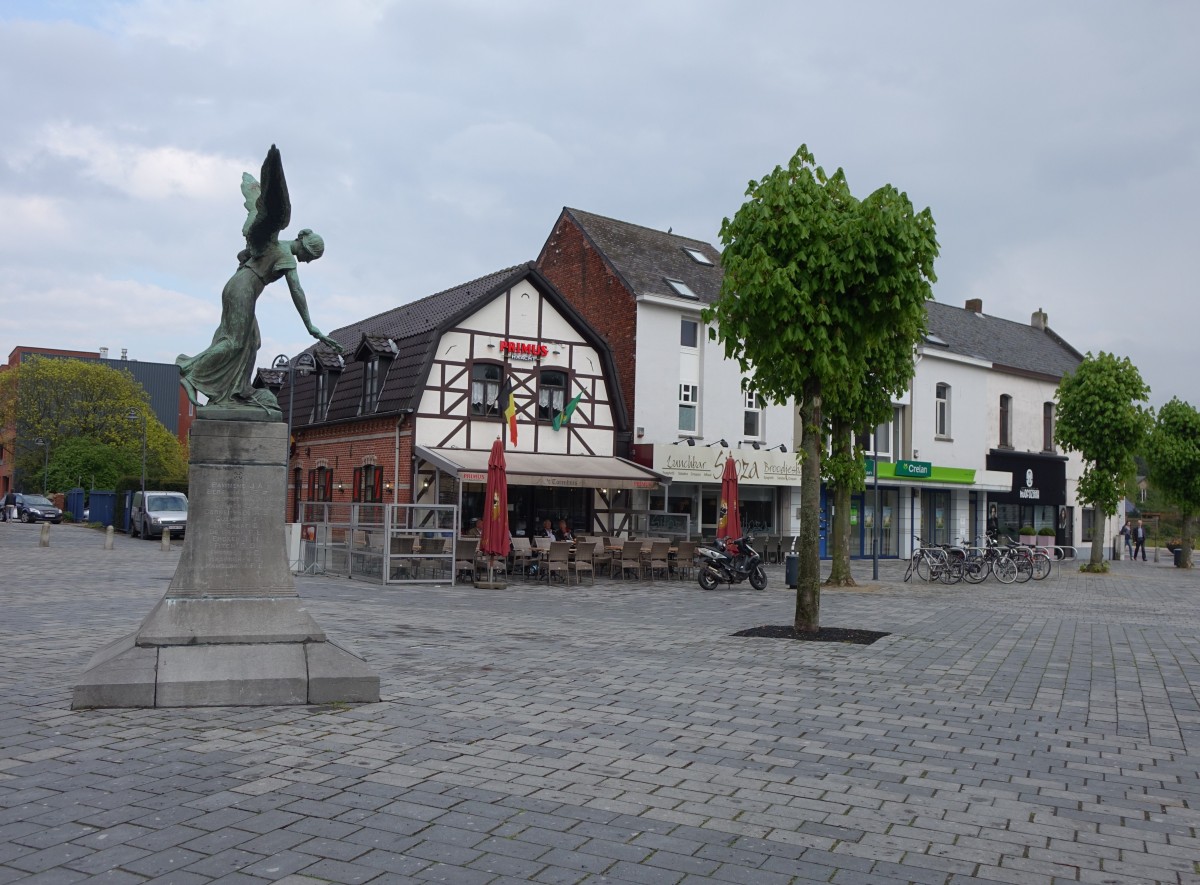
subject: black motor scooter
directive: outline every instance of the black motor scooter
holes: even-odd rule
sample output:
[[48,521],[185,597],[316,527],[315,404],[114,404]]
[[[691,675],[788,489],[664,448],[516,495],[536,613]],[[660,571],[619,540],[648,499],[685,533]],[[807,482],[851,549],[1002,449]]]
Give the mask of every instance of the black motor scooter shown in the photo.
[[764,590],[767,585],[767,577],[761,555],[751,547],[753,539],[749,535],[728,541],[717,538],[714,547],[701,547],[697,549],[698,570],[697,581],[704,590],[713,590],[721,583],[732,585],[748,579],[752,587],[757,590]]

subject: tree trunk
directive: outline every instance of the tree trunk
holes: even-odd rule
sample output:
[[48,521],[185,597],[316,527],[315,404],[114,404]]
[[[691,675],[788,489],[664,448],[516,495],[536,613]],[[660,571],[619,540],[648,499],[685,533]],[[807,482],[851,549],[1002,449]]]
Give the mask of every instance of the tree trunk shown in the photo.
[[1091,552],[1089,562],[1089,567],[1100,567],[1104,560],[1104,554],[1107,538],[1107,515],[1096,511],[1096,516],[1105,518],[1098,520],[1099,526],[1094,528]]
[[[825,583],[834,586],[856,586],[850,571],[851,507],[851,492],[847,484],[839,482],[834,488],[834,501],[831,537],[831,572]],[[839,458],[848,458],[853,442],[848,428],[844,421],[835,420],[832,427],[833,455]]]
[[1192,515],[1187,512],[1182,512],[1181,543],[1182,552],[1180,560],[1180,567],[1190,569],[1193,567],[1192,559],[1193,545],[1194,541],[1193,534],[1193,524]]
[[820,627],[820,567],[819,534],[821,465],[821,390],[819,382],[809,380],[805,385],[800,409],[802,430],[801,517],[798,551],[796,608],[794,626],[798,632],[815,632]]

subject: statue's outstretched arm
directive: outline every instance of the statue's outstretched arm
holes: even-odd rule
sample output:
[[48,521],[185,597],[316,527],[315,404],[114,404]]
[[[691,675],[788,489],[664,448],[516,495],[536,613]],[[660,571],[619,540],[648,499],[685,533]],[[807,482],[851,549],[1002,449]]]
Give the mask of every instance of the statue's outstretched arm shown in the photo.
[[308,332],[315,338],[326,344],[337,353],[343,352],[344,348],[334,340],[325,335],[315,326],[311,320],[305,295],[299,280],[298,272],[294,268],[287,271],[285,276],[293,302]]

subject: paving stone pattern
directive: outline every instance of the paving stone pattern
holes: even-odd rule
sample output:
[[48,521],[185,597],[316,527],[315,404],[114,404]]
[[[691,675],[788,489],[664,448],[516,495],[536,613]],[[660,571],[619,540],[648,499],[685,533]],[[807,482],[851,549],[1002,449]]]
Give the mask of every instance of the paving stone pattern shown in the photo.
[[364,706],[69,711],[70,687],[95,649],[135,628],[166,589],[179,553],[122,537],[105,553],[102,534],[83,527],[53,526],[50,548],[38,547],[38,526],[0,526],[3,642],[0,646],[0,882],[293,882],[606,883],[784,885],[788,883],[1200,883],[1200,706],[1200,578],[1157,563],[1116,563],[1110,576],[1092,577],[1061,567],[1043,583],[944,587],[899,583],[902,563],[883,562],[879,584],[823,593],[822,624],[890,632],[871,647],[731,637],[739,628],[791,622],[794,600],[776,566],[767,592],[739,588],[706,593],[690,582],[542,586],[386,588],[345,579],[299,578],[299,592],[329,635],[366,659],[382,676],[383,703]]

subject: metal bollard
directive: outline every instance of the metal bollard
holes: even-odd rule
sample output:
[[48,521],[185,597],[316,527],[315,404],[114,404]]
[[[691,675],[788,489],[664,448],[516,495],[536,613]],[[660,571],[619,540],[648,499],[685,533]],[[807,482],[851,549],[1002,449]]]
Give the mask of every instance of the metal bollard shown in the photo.
[[164,529],[161,538],[161,552],[169,552],[171,549],[171,534],[169,530]]
[[105,531],[104,550],[114,550],[114,537],[115,531],[113,526],[109,525]]
[[42,522],[39,541],[39,547],[50,547],[50,523]]

